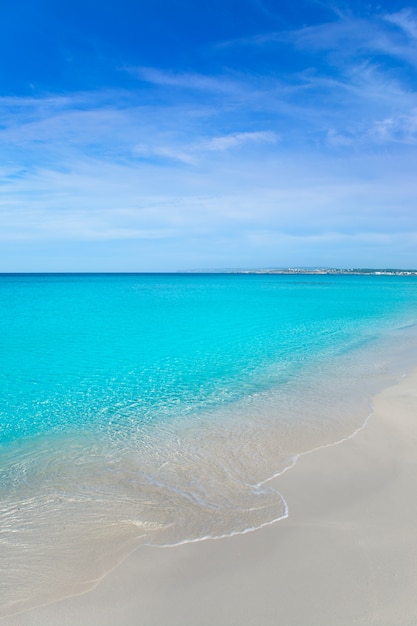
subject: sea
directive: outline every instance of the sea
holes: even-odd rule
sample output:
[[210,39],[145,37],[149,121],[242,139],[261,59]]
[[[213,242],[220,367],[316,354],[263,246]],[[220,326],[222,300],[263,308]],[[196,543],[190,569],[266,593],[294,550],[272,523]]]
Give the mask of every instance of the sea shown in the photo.
[[0,282],[0,615],[8,615],[89,590],[109,571],[141,545],[162,547],[254,531],[291,515],[284,496],[270,483],[272,478],[292,468],[301,454],[354,436],[372,415],[372,396],[398,381],[417,364],[417,277],[392,275],[177,274],[2,274]]

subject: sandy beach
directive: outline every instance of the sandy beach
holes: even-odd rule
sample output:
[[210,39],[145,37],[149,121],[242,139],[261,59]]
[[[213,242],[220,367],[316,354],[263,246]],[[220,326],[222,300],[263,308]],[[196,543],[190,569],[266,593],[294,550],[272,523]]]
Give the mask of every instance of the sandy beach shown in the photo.
[[375,411],[364,428],[352,438],[338,444],[311,452],[301,457],[294,468],[274,480],[274,484],[287,500],[289,517],[280,522],[248,534],[167,548],[142,547],[111,572],[90,592],[4,619],[4,626],[66,625],[129,626],[244,626],[254,625],[313,626],[414,626],[417,622],[417,370],[397,385],[385,390],[374,399]]

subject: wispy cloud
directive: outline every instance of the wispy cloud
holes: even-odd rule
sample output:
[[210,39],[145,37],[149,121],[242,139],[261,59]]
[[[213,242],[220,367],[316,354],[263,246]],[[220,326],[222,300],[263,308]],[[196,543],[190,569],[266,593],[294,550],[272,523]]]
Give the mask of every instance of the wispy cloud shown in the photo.
[[373,137],[382,142],[396,142],[416,145],[417,141],[417,108],[406,115],[401,115],[389,117],[376,121],[368,133]]
[[413,40],[417,41],[417,19],[413,12],[409,9],[404,9],[396,13],[385,15],[385,19],[389,22],[398,26]]
[[169,72],[150,67],[133,67],[124,69],[141,80],[146,82],[165,87],[177,87],[182,89],[216,93],[219,94],[229,94],[234,95],[241,92],[241,86],[238,81],[226,76],[211,76],[198,73],[176,72]]
[[[413,44],[417,37],[417,17],[413,9],[407,9],[394,13],[385,13],[380,12],[364,17],[357,16],[351,11],[345,12],[334,6],[333,19],[319,24],[303,26],[302,28],[276,30],[225,41],[216,44],[217,48],[224,48],[236,46],[261,47],[291,44],[299,48],[313,52],[326,51],[333,56],[331,60],[346,63],[352,56],[365,55],[374,52],[402,58],[413,65],[417,62],[413,54]],[[390,25],[398,26],[398,30],[393,30]]]
[[147,157],[155,156],[175,160],[190,165],[198,164],[200,160],[210,152],[220,152],[224,153],[244,146],[248,144],[274,144],[279,140],[279,136],[275,133],[271,131],[260,131],[256,132],[238,132],[225,135],[204,138],[194,143],[179,145],[155,145],[138,144],[135,148],[135,153]]
[[211,151],[225,151],[238,146],[248,143],[276,143],[279,138],[276,133],[269,131],[261,131],[259,132],[243,132],[230,134],[212,138],[209,140],[200,144],[200,149]]
[[[47,242],[81,242],[86,246],[119,241],[134,249],[136,243],[155,262],[151,247],[160,240],[175,256],[177,266],[200,266],[216,264],[245,265],[241,250],[251,249],[255,265],[272,264],[298,263],[291,246],[299,252],[298,265],[308,261],[305,249],[319,262],[322,247],[337,253],[338,246],[344,249],[347,258],[355,246],[367,246],[382,259],[386,248],[402,254],[401,236],[410,250],[417,227],[415,215],[417,154],[417,91],[413,73],[416,65],[416,17],[412,9],[393,13],[377,13],[366,18],[335,11],[326,23],[253,35],[222,47],[214,43],[206,53],[216,59],[205,73],[190,61],[190,68],[129,67],[129,89],[94,90],[61,96],[17,97],[0,98],[0,237],[3,246],[43,245]],[[233,45],[246,46],[245,67],[228,65]],[[291,70],[286,70],[287,56],[291,59]]]

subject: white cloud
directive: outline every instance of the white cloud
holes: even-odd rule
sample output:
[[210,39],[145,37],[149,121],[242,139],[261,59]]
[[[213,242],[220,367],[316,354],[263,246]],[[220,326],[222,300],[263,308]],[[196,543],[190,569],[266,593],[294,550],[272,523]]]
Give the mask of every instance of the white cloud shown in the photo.
[[152,145],[142,144],[135,145],[133,150],[135,154],[148,158],[157,157],[162,157],[162,158],[180,162],[189,165],[194,165],[197,161],[196,157],[190,152],[174,146]]
[[15,175],[3,181],[0,209],[0,236],[3,241],[19,238],[88,240],[177,238],[207,236],[207,246],[214,233],[233,232],[238,240],[251,231],[268,230],[291,234],[315,236],[328,232],[359,233],[379,232],[390,236],[393,232],[416,229],[415,200],[417,196],[417,183],[412,175],[416,162],[408,158],[388,157],[370,160],[364,157],[338,160],[296,155],[281,162],[271,155],[262,159],[249,156],[228,163],[226,176],[223,163],[213,159],[201,170],[179,169],[173,164],[162,171],[149,165],[139,168],[133,164],[116,164],[97,159],[74,163],[71,170],[59,172],[51,169],[42,168]]
[[351,146],[354,141],[352,137],[345,134],[339,132],[333,129],[329,129],[327,136],[327,140],[330,145],[341,147]]
[[123,68],[129,72],[136,76],[143,81],[166,87],[177,87],[185,89],[210,92],[222,94],[234,94],[241,93],[242,89],[240,83],[226,76],[210,76],[198,73],[172,72],[162,71],[156,68],[148,67],[135,67],[133,68]]
[[377,140],[387,142],[394,142],[410,144],[417,144],[417,108],[406,114],[394,116],[375,121],[369,132],[369,134],[377,139]]
[[252,144],[256,143],[263,144],[267,143],[274,144],[279,140],[279,136],[275,133],[271,131],[259,131],[257,132],[243,132],[231,133],[226,135],[216,136],[185,145],[175,142],[171,145],[159,145],[139,144],[135,146],[134,150],[136,154],[146,157],[162,157],[178,161],[190,165],[196,165],[205,154],[212,152],[226,152],[247,144]]
[[392,23],[398,26],[412,39],[417,41],[417,20],[413,13],[410,9],[404,9],[396,13],[386,15],[385,18],[387,21]]
[[261,131],[259,132],[243,132],[214,137],[206,141],[199,144],[200,149],[211,151],[225,151],[246,143],[276,143],[280,137],[276,133],[269,131]]
[[[0,98],[0,158],[1,162],[0,237],[4,246],[11,242],[85,242],[120,242],[143,242],[157,252],[168,246],[197,255],[191,265],[204,267],[204,258],[222,258],[222,264],[236,265],[231,256],[250,245],[261,256],[265,247],[272,263],[278,241],[288,255],[295,254],[283,264],[298,262],[295,256],[309,250],[311,264],[327,246],[336,259],[338,245],[353,252],[369,246],[383,258],[384,247],[402,254],[401,237],[412,259],[411,245],[416,231],[416,184],[417,95],[413,81],[407,81],[408,63],[415,52],[415,22],[412,12],[405,11],[364,21],[340,14],[334,22],[286,33],[264,35],[250,45],[279,45],[296,47],[298,61],[304,52],[309,64],[295,73],[261,75],[255,72],[206,75],[196,72],[168,72],[153,68],[136,68],[128,70],[146,83],[128,93],[120,91],[74,94],[70,97],[22,98]],[[378,54],[391,55],[391,64],[378,63]],[[391,73],[398,65],[407,71]]]

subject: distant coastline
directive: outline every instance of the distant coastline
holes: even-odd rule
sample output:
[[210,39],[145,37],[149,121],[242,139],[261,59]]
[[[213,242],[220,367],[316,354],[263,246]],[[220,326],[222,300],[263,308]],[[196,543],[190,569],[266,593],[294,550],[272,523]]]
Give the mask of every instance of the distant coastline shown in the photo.
[[211,273],[234,274],[266,274],[289,275],[345,275],[398,276],[417,276],[417,269],[381,269],[359,268],[346,269],[336,268],[289,268],[257,269],[214,269],[184,270],[180,273]]
[[388,276],[417,276],[417,269],[372,268],[352,268],[346,269],[342,268],[302,267],[291,267],[287,268],[254,268],[250,269],[240,268],[209,268],[187,269],[164,271],[139,271],[77,272],[0,272],[0,276],[64,276],[68,275],[81,276],[98,276],[102,275],[106,276],[147,275],[198,274],[249,274],[253,275],[257,274],[278,275],[349,275]]

